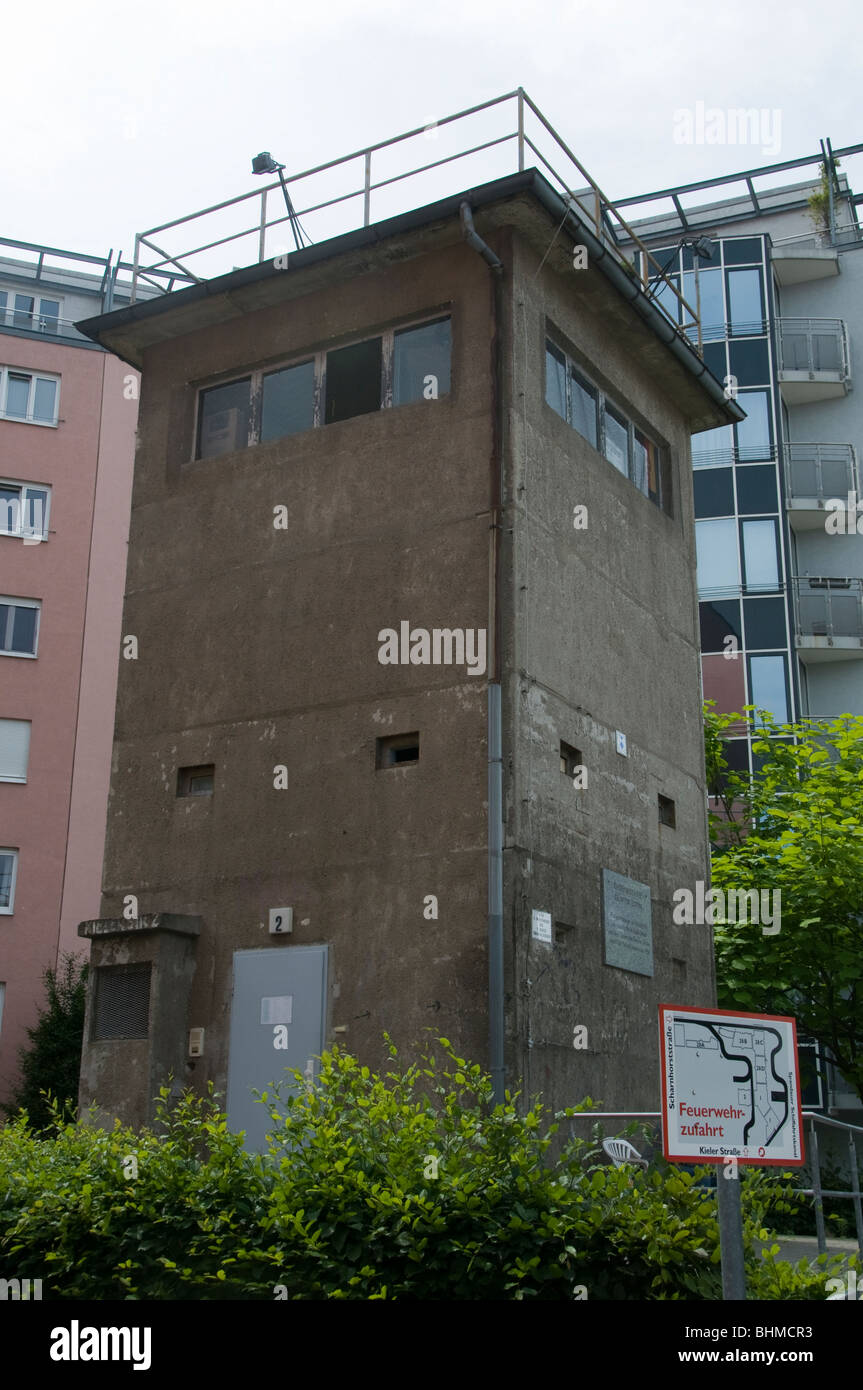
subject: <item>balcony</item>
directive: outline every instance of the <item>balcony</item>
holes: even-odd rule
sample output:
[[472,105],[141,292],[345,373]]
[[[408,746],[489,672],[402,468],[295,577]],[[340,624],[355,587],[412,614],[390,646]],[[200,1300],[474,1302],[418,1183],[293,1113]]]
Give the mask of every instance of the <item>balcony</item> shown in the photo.
[[776,279],[781,288],[839,275],[839,254],[824,233],[813,233],[773,242],[771,256]]
[[845,322],[839,319],[783,317],[777,320],[778,360],[778,380],[784,400],[790,406],[845,396],[850,388],[850,359]]
[[27,312],[10,308],[5,311],[0,307],[0,332],[5,332],[13,336],[32,338],[36,336],[60,341],[71,342],[84,346],[92,346],[92,342],[76,330],[73,320],[53,315],[43,315],[33,312]]
[[795,647],[800,660],[807,665],[863,658],[863,580],[856,578],[796,577],[792,582],[795,625]]
[[840,499],[845,502],[849,493],[861,494],[860,479],[855,449],[851,444],[795,443],[785,446],[784,459],[786,494],[786,508],[790,525],[795,532],[800,532],[824,529],[826,518],[831,514],[827,509],[827,502],[832,499]]

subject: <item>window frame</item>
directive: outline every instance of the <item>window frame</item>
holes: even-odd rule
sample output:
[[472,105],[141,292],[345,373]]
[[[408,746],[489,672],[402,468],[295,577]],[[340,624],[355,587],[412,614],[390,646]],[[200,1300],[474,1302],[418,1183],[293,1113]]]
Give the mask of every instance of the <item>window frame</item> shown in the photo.
[[[21,368],[11,364],[2,364],[0,368],[0,419],[15,423],[23,423],[50,428],[57,428],[59,421],[59,409],[61,377],[57,374],[39,371],[29,368]],[[10,415],[7,411],[9,377],[29,377],[27,409],[25,415]],[[39,381],[49,381],[55,384],[54,413],[52,420],[43,420],[33,416],[33,409],[35,401],[36,386]]]
[[16,893],[19,852],[18,847],[4,846],[0,848],[0,855],[10,855],[12,859],[12,868],[9,895],[9,906],[0,905],[0,915],[14,915],[14,910]]
[[[54,294],[44,296],[34,290],[31,294],[30,287],[26,289],[16,286],[6,286],[0,287],[0,295],[5,296],[6,303],[0,305],[0,327],[9,327],[56,336],[59,332],[59,326],[63,316],[64,297]],[[14,301],[22,296],[33,300],[33,307],[30,311],[17,308]],[[44,313],[42,306],[47,303],[57,305],[57,313]],[[27,314],[30,323],[23,325],[15,322],[16,316]],[[48,322],[52,322],[57,326],[52,329],[42,326]]]
[[[41,624],[42,601],[21,598],[16,596],[9,596],[0,594],[0,605],[9,605],[13,606],[35,608],[37,613],[34,635],[34,652],[20,652],[9,649],[0,648],[0,657],[7,657],[21,659],[37,659]],[[0,634],[1,641],[4,635]]]
[[[395,344],[396,335],[444,321],[450,321],[450,389],[434,397],[403,403],[407,405],[426,404],[436,400],[443,400],[452,395],[452,334],[453,312],[448,310],[404,319],[377,332],[367,333],[336,342],[312,352],[307,349],[250,370],[244,370],[219,379],[199,383],[195,385],[194,429],[190,462],[205,462],[264,443],[269,444],[309,432],[307,428],[290,434],[273,436],[265,440],[261,438],[263,415],[263,391],[266,378],[285,370],[314,362],[312,431],[329,425],[326,420],[326,367],[328,353],[381,339],[381,363],[380,404],[377,411],[363,412],[369,416],[396,407],[393,400]],[[250,384],[249,428],[246,443],[233,450],[204,459],[199,452],[204,398],[208,391],[248,380]],[[363,416],[353,415],[329,423],[337,425]]]
[[[626,478],[638,493],[668,517],[672,516],[671,502],[673,491],[667,446],[661,443],[651,429],[636,422],[628,410],[623,408],[583,371],[581,367],[550,333],[546,331],[544,341],[543,370],[543,404],[559,419],[563,419],[618,475]],[[573,422],[573,381],[587,395],[594,399],[596,440],[592,442]],[[565,368],[565,417],[561,416],[548,399],[548,355],[564,359]],[[607,412],[620,427],[626,427],[626,470],[621,470],[606,456],[606,416]],[[635,454],[636,436],[647,442],[654,451],[657,487],[655,493],[649,488],[649,461],[646,471],[646,488],[640,488],[635,476]]]
[[26,511],[26,495],[29,489],[45,494],[45,510],[43,518],[43,529],[39,536],[42,541],[47,539],[49,532],[49,519],[51,504],[51,486],[26,482],[0,477],[0,489],[19,489],[19,527],[13,530],[4,530],[2,525],[4,518],[3,513],[4,503],[0,499],[0,537],[36,539],[36,532],[25,529],[22,521]]
[[5,724],[26,724],[29,731],[27,737],[27,752],[25,760],[24,777],[15,776],[5,773],[0,764],[0,783],[15,785],[26,785],[28,781],[30,751],[32,740],[32,720],[24,720],[4,716],[0,718],[0,729]]

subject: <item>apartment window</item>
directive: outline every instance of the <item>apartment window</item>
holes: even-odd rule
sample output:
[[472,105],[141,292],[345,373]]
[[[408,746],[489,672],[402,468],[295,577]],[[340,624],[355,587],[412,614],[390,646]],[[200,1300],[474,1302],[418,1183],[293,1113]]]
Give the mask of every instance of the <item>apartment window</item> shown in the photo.
[[215,457],[247,447],[249,440],[249,429],[251,413],[251,377],[239,381],[201,391],[199,406],[198,441],[198,457],[203,459]]
[[28,538],[46,538],[48,532],[49,488],[14,482],[0,479],[0,535]]
[[279,366],[254,372],[234,382],[202,389],[199,394],[195,458],[205,459],[411,401],[436,399],[450,391],[451,323],[449,317],[389,330],[378,336]]
[[95,972],[95,993],[92,1034],[93,1041],[147,1039],[149,1030],[149,1014],[151,963],[135,963],[123,965],[98,967]]
[[12,915],[14,908],[15,891],[17,871],[18,849],[0,848],[0,914]]
[[785,658],[781,655],[759,656],[748,657],[750,690],[750,702],[760,710],[764,710],[771,714],[778,723],[788,722],[788,696]]
[[29,753],[31,721],[2,718],[0,722],[0,782],[26,783]]
[[743,569],[746,592],[751,593],[774,591],[780,588],[777,522],[773,519],[759,520],[745,520],[740,523],[742,544]]
[[764,332],[764,318],[760,268],[752,269],[736,269],[727,271],[729,330],[731,334],[759,334]]
[[735,519],[701,520],[696,522],[697,580],[699,594],[704,596],[719,597],[724,594],[733,595],[739,591],[740,581],[737,523]]
[[419,735],[417,731],[405,734],[380,738],[376,739],[376,768],[380,769],[419,762]]
[[565,353],[550,340],[546,340],[545,402],[623,474],[629,478],[642,493],[658,506],[662,506],[662,457],[660,447],[634,424],[614,405],[570,362]]
[[450,389],[451,321],[447,318],[413,328],[398,330],[394,337],[393,404],[400,405],[448,394]]
[[676,828],[676,819],[675,804],[674,800],[662,794],[658,794],[658,807],[659,823],[670,828]]
[[746,413],[746,419],[736,424],[737,456],[739,463],[772,459],[772,441],[768,391],[747,391],[738,393],[737,403]]
[[214,790],[214,764],[182,767],[178,769],[177,796],[203,796],[212,795]]
[[19,370],[13,367],[1,367],[0,372],[0,416],[13,420],[41,424],[56,425],[59,388],[59,378]]
[[732,425],[724,425],[707,431],[703,431],[691,438],[692,467],[696,469],[720,465],[731,464],[734,457]]
[[40,607],[39,601],[16,598],[0,597],[0,654],[35,657],[37,648]]
[[56,334],[58,331],[61,301],[57,299],[35,296],[25,293],[0,291],[0,325],[9,324],[14,327]]
[[380,410],[382,397],[382,338],[375,338],[328,352],[326,358],[326,397],[325,420],[328,424]]

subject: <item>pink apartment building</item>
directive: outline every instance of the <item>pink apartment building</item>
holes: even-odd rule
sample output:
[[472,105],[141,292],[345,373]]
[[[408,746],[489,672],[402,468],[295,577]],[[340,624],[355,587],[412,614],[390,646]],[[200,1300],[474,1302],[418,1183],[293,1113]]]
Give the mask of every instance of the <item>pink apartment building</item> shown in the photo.
[[132,369],[76,332],[74,322],[128,302],[117,262],[0,239],[0,1101],[8,1098],[18,1077],[18,1051],[44,1000],[42,973],[65,951],[82,952],[77,923],[98,915],[114,715],[139,381]]

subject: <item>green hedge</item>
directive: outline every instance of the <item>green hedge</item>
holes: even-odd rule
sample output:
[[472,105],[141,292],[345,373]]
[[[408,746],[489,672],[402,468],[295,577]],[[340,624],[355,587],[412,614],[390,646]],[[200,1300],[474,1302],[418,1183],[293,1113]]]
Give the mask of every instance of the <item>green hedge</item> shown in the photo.
[[[718,1299],[721,1295],[715,1197],[700,1178],[657,1161],[646,1170],[612,1167],[602,1158],[597,1128],[591,1140],[563,1140],[555,1131],[572,1109],[546,1122],[539,1102],[519,1114],[516,1095],[495,1108],[488,1076],[456,1056],[445,1038],[435,1053],[404,1069],[390,1045],[392,1070],[379,1077],[336,1048],[324,1055],[318,1080],[281,1100],[282,1117],[264,1092],[274,1123],[267,1154],[247,1155],[212,1097],[185,1095],[170,1109],[163,1089],[155,1128],[139,1133],[117,1126],[111,1131],[58,1121],[54,1137],[38,1137],[21,1117],[0,1130],[0,1276],[43,1279],[43,1297],[62,1299]],[[760,1254],[767,1214],[783,1207],[788,1180],[750,1171],[743,1180],[751,1297],[823,1298],[830,1267],[792,1272]]]

